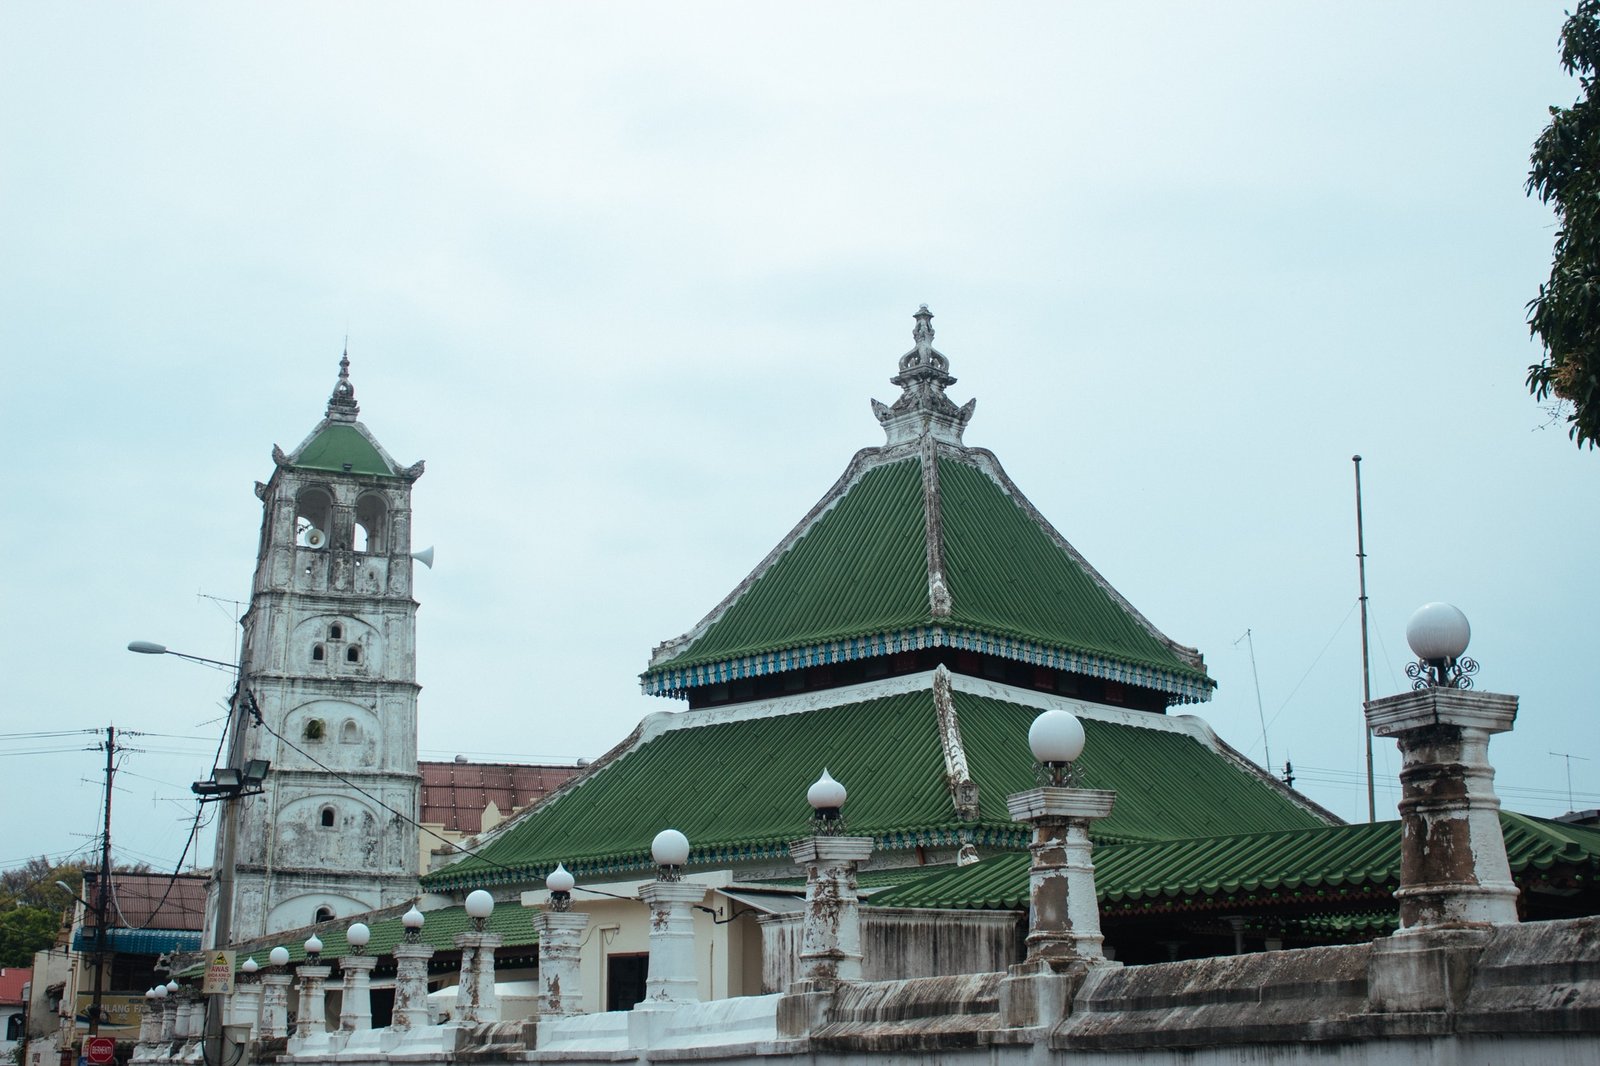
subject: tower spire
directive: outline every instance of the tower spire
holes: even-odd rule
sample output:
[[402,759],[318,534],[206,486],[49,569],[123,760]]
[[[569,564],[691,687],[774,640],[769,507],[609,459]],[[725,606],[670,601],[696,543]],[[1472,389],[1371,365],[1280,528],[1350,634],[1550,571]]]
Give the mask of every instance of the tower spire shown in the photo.
[[975,408],[975,400],[959,408],[945,394],[944,389],[958,380],[949,374],[949,359],[933,347],[934,331],[931,322],[933,315],[925,303],[913,316],[916,322],[912,335],[915,346],[899,358],[897,375],[889,380],[903,389],[903,395],[890,407],[873,400],[873,410],[888,435],[890,445],[925,437],[961,445],[961,435]]
[[340,361],[338,379],[331,395],[327,410],[327,417],[335,421],[355,422],[359,414],[359,407],[356,402],[353,386],[349,379],[348,339],[346,339],[344,350]]

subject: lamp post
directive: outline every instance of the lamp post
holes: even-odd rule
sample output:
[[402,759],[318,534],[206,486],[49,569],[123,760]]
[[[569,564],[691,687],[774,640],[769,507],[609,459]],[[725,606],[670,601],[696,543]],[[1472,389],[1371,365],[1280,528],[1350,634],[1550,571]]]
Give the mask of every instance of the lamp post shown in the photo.
[[[214,768],[208,780],[194,783],[191,787],[202,803],[222,801],[221,850],[214,875],[217,895],[210,950],[225,950],[231,939],[231,926],[235,853],[238,831],[238,798],[260,794],[271,763],[264,759],[244,760],[245,726],[253,700],[249,696],[245,678],[237,665],[173,650],[159,643],[135,640],[127,645],[129,651],[140,654],[166,655],[238,673],[229,720],[231,731],[228,765]],[[211,1049],[210,1066],[222,1066],[223,1019],[220,1000],[214,995],[207,1000],[205,1047]]]
[[691,851],[688,839],[678,830],[669,828],[658,833],[652,842],[651,854],[658,867],[658,878],[641,888],[640,897],[651,910],[651,920],[645,1001],[635,1006],[636,1010],[698,1001],[698,983],[695,964],[693,918],[690,907],[703,901],[706,890],[704,884],[686,883],[681,880],[681,867],[687,863]]

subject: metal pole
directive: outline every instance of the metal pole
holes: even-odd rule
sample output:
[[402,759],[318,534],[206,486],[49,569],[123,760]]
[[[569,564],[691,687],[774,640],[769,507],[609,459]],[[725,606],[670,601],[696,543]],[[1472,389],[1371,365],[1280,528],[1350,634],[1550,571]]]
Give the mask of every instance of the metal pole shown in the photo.
[[[1357,454],[1352,457],[1355,472],[1356,518],[1358,541],[1359,602],[1360,606],[1363,685],[1363,708],[1371,701],[1368,623],[1368,602],[1365,577],[1365,561],[1360,464],[1363,458]],[[1363,716],[1367,793],[1369,809],[1369,824],[1376,821],[1373,751],[1372,733]]]
[[89,1036],[93,1037],[98,1035],[102,1015],[107,907],[111,865],[110,851],[115,742],[115,728],[109,725],[106,730],[106,754],[104,816],[104,830],[102,842],[98,897],[96,903],[96,945],[94,971],[95,975],[89,1018]]
[[[234,874],[238,819],[237,810],[240,797],[235,793],[222,799],[221,849],[215,874],[217,889],[216,911],[210,947],[215,951],[226,950],[231,939],[231,917],[233,905]],[[223,1066],[224,1039],[223,1016],[224,996],[215,993],[208,996],[204,1045],[210,1066]],[[230,741],[230,766],[242,769],[245,726],[245,683],[242,673],[234,693],[230,727],[234,731]]]

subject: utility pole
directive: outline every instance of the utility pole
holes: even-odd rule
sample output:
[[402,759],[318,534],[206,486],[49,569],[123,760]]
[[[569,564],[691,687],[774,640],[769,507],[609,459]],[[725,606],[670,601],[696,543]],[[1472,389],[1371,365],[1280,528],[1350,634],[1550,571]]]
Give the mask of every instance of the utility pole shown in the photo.
[[[1356,517],[1358,544],[1359,597],[1361,620],[1362,660],[1363,682],[1363,708],[1371,702],[1368,624],[1368,599],[1366,591],[1364,537],[1363,525],[1360,464],[1363,458],[1357,454],[1352,457],[1355,471]],[[1372,732],[1363,715],[1367,793],[1369,808],[1369,824],[1376,821],[1373,751]]]
[[89,1015],[89,1036],[97,1036],[102,1018],[107,907],[111,870],[111,819],[116,746],[114,725],[107,725],[105,747],[106,755],[104,810],[104,830],[102,842],[98,892],[95,905],[96,923],[94,974],[94,984]]

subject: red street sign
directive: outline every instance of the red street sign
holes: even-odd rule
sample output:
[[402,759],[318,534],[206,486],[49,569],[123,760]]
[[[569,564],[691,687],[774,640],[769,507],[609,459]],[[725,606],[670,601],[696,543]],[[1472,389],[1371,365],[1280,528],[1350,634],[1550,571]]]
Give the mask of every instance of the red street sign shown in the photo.
[[112,1037],[96,1036],[87,1039],[84,1044],[86,1059],[95,1066],[110,1066],[115,1060],[115,1041]]

